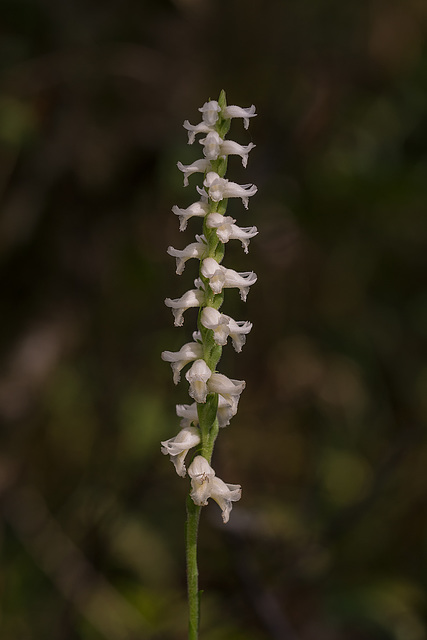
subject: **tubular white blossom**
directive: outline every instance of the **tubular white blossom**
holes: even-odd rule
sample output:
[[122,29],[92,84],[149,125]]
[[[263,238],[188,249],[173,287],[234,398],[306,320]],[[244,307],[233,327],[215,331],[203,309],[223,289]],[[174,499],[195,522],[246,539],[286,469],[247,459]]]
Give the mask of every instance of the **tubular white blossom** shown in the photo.
[[183,478],[186,474],[186,470],[184,461],[189,449],[199,444],[201,440],[199,430],[196,428],[191,426],[187,426],[180,431],[175,437],[161,443],[161,452],[165,455],[170,455],[170,461],[174,464],[177,474]]
[[197,403],[205,403],[208,391],[207,382],[213,373],[203,359],[198,359],[193,364],[186,374],[186,380],[190,383],[189,394]]
[[204,147],[203,152],[206,158],[210,160],[215,160],[220,156],[237,155],[241,157],[242,161],[242,165],[246,168],[248,159],[248,153],[256,146],[252,143],[246,146],[241,145],[236,142],[229,140],[223,140],[217,132],[210,132],[207,136],[199,141]]
[[208,169],[210,165],[210,160],[206,159],[195,160],[191,165],[184,165],[180,162],[177,163],[177,167],[184,173],[184,186],[188,186],[189,182],[188,177],[195,173],[204,173]]
[[184,209],[179,207],[175,205],[172,209],[173,213],[179,216],[180,224],[179,231],[183,231],[186,229],[188,221],[191,217],[204,217],[208,214],[209,210],[209,206],[207,202],[202,199],[195,203]]
[[208,190],[208,195],[214,202],[218,202],[224,199],[235,197],[241,198],[244,206],[247,210],[249,197],[253,195],[257,192],[257,187],[251,184],[243,185],[239,185],[226,179],[220,177],[216,172],[210,171],[207,174],[203,184]]
[[176,272],[179,276],[183,273],[186,261],[192,258],[196,258],[201,259],[205,255],[207,248],[206,240],[204,236],[196,236],[196,242],[190,244],[182,250],[178,250],[170,246],[167,250],[168,254],[176,258]]
[[203,456],[198,455],[194,459],[189,467],[188,471],[191,481],[192,490],[190,496],[195,504],[201,506],[205,506],[210,495],[211,481],[215,477],[215,472]]
[[205,458],[201,456],[196,456],[188,469],[188,473],[191,478],[191,483],[192,489],[190,496],[195,504],[201,506],[205,506],[209,498],[214,499],[220,507],[222,511],[223,522],[227,524],[232,507],[232,502],[238,501],[241,496],[241,489],[240,485],[228,484],[217,478],[214,471]]
[[229,520],[230,513],[232,509],[232,503],[241,499],[241,486],[224,482],[219,478],[215,476],[211,481],[211,490],[210,497],[217,502],[222,511],[222,518],[225,525]]
[[177,416],[181,418],[180,424],[182,428],[183,427],[195,425],[199,424],[197,409],[197,403],[193,403],[190,405],[186,404],[182,404],[176,405],[176,412]]
[[249,124],[249,118],[254,117],[258,114],[255,113],[255,106],[253,105],[248,108],[242,108],[238,106],[234,105],[229,105],[222,109],[222,114],[226,119],[239,117],[243,118],[244,128],[248,130]]
[[193,290],[190,290],[183,294],[180,298],[175,299],[165,298],[165,305],[171,308],[175,319],[173,324],[176,326],[182,326],[184,322],[183,314],[188,308],[199,307],[202,303],[204,299],[204,292],[198,288]]
[[229,329],[228,316],[222,314],[216,309],[212,307],[205,307],[201,314],[201,324],[208,329],[212,330],[214,333],[214,339],[217,345],[225,346],[229,335]]
[[229,216],[224,216],[214,211],[207,216],[206,225],[209,228],[215,228],[218,238],[222,243],[226,243],[231,239],[239,239],[241,242],[245,253],[248,253],[248,247],[250,239],[257,235],[258,231],[256,226],[242,228],[234,224],[236,220]]
[[201,133],[208,133],[214,131],[213,127],[209,126],[204,122],[202,122],[197,125],[191,125],[189,121],[185,119],[183,126],[188,132],[188,144],[194,144],[196,134]]
[[250,143],[245,146],[238,143],[234,141],[229,140],[225,140],[221,146],[221,155],[237,155],[241,157],[243,166],[245,169],[247,165],[249,152],[257,145]]
[[223,396],[219,395],[218,407],[217,416],[219,427],[221,428],[225,427],[229,425],[231,420],[237,413],[238,403],[239,397],[237,396],[233,403],[228,402]]
[[216,160],[221,153],[221,147],[224,141],[217,132],[209,132],[205,138],[199,140],[200,144],[204,144],[203,155],[210,160]]
[[180,371],[188,364],[193,361],[202,357],[203,355],[203,346],[199,343],[193,342],[184,344],[178,352],[164,351],[162,352],[161,357],[164,361],[170,362],[173,372],[173,380],[175,384],[178,384],[180,377]]
[[[180,425],[183,428],[189,426],[194,426],[199,424],[199,421],[196,401],[190,405],[186,404],[176,405],[176,415],[181,418]],[[218,402],[217,418],[219,427],[222,428],[229,425],[231,418],[237,413],[237,405],[236,403],[232,406],[223,396],[219,395]]]
[[236,321],[229,316],[221,313],[217,310],[211,307],[205,307],[202,312],[201,317],[201,322],[206,328],[211,329],[214,333],[214,339],[217,344],[223,346],[226,344],[229,335],[232,340],[233,346],[236,352],[241,352],[242,348],[246,341],[246,336],[252,328],[252,323],[245,321]]
[[249,287],[256,282],[258,276],[253,272],[237,272],[231,269],[228,269],[218,264],[216,260],[212,258],[206,258],[202,264],[201,271],[202,275],[209,279],[209,284],[212,290],[216,294],[221,293],[223,288],[239,288],[241,299],[245,302],[249,291]]
[[217,122],[221,108],[216,100],[212,100],[205,103],[202,107],[198,109],[202,114],[203,121],[209,126],[213,126]]
[[218,393],[229,403],[231,407],[237,411],[237,406],[240,396],[246,385],[246,381],[233,380],[222,374],[216,373],[212,373],[207,385],[209,393]]

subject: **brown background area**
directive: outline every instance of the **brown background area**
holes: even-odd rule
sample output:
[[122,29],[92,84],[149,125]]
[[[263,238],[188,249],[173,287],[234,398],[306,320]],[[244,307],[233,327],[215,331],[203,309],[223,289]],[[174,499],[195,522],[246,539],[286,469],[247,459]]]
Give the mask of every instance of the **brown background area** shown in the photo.
[[247,131],[235,120],[229,136],[242,144],[255,143],[246,171],[231,157],[228,178],[241,183],[255,182],[259,189],[246,213],[238,200],[230,202],[229,212],[242,226],[257,225],[259,232],[245,257],[238,242],[227,245],[225,265],[243,271],[253,269],[259,277],[243,306],[236,291],[227,292],[224,312],[255,324],[241,355],[225,349],[219,371],[248,383],[237,416],[220,435],[213,462],[220,478],[243,486],[243,496],[224,527],[216,504],[203,511],[200,546],[203,640],[426,640],[426,567],[427,263],[427,8],[422,0],[380,1],[306,0],[268,1],[163,0],[113,1],[4,0],[0,6],[0,286],[1,296],[0,439],[0,635],[3,640],[178,640],[185,637],[184,503],[188,485],[161,454],[159,442],[176,434],[175,403],[188,401],[185,381],[174,388],[169,366],[159,359],[162,349],[177,349],[192,336],[195,314],[187,311],[184,328],[176,329],[162,299],[181,295],[196,277],[194,260],[178,278],[166,246],[184,247],[200,229],[194,219],[182,235],[170,207],[195,201],[196,175],[185,190],[176,163],[200,158],[200,146],[187,147],[182,121],[199,122],[198,107],[225,88],[229,104],[256,105],[258,114]]

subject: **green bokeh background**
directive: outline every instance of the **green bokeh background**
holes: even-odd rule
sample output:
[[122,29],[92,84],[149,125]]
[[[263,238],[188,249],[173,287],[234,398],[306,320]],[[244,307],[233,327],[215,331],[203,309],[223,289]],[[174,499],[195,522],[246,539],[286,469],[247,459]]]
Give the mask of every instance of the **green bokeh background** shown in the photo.
[[235,120],[229,136],[242,144],[256,143],[245,171],[236,157],[230,160],[228,178],[260,188],[246,213],[239,200],[231,201],[228,212],[243,226],[258,225],[247,257],[236,242],[227,246],[225,265],[243,271],[254,270],[259,276],[244,306],[236,291],[227,291],[224,312],[255,324],[241,355],[225,349],[219,371],[248,383],[235,418],[219,435],[213,467],[224,481],[243,484],[243,496],[225,527],[215,503],[203,509],[200,544],[202,640],[427,640],[427,463],[426,423],[427,411],[427,5],[421,0],[228,0],[114,0],[110,1],[4,0],[0,5],[0,290],[2,294],[0,392],[0,636],[2,640],[181,640],[186,634],[184,527],[187,481],[177,477],[158,444],[178,431],[175,404],[189,401],[185,380],[176,388],[159,352],[177,349],[191,338],[196,314],[188,310],[183,328],[175,328],[163,298],[179,296],[191,286],[197,264],[191,260],[179,278],[166,251],[169,244],[182,249],[200,229],[195,219],[181,235],[170,207],[195,201],[196,175],[185,190],[176,164],[201,157],[198,143],[189,148],[182,121],[199,122],[198,107],[225,88],[229,104],[256,105],[258,114],[247,131]]

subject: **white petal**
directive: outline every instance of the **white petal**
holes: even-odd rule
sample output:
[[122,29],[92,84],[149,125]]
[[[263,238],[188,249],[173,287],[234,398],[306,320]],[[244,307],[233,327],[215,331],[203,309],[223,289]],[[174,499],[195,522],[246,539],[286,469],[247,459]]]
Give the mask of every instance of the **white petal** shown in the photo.
[[240,395],[244,389],[246,385],[245,381],[234,380],[229,378],[223,374],[217,373],[213,373],[209,380],[209,390],[220,394],[226,397],[230,395]]
[[199,141],[200,143],[204,145],[203,153],[205,157],[211,161],[217,159],[221,152],[221,146],[223,141],[217,132],[210,132],[207,136]]
[[218,119],[218,115],[221,110],[217,101],[211,100],[213,101],[206,102],[202,107],[198,109],[202,114],[203,120],[206,125],[211,126],[215,125]]
[[210,497],[215,500],[222,510],[222,518],[224,523],[229,522],[229,517],[232,507],[232,502],[238,501],[241,497],[241,486],[239,485],[229,484],[224,482],[219,478],[215,476],[211,481],[210,491],[211,491]]
[[242,108],[236,105],[230,105],[222,109],[222,114],[225,119],[239,117],[243,118],[245,130],[249,125],[249,118],[254,117],[258,114],[255,113],[255,106],[253,105],[248,108]]
[[170,455],[170,458],[174,465],[178,475],[182,477],[186,476],[186,471],[184,461],[185,457],[189,450],[191,448],[199,444],[201,440],[199,430],[191,425],[181,430],[175,437],[161,443],[161,452],[165,455]]
[[165,305],[171,308],[174,315],[175,320],[174,322],[175,326],[182,326],[184,321],[183,316],[184,311],[192,307],[199,307],[203,303],[204,297],[204,292],[199,289],[189,290],[179,298],[175,299],[165,298]]
[[198,359],[193,364],[186,374],[186,379],[190,384],[189,395],[198,403],[205,403],[208,391],[207,388],[207,382],[212,374],[211,370],[203,359]]
[[191,424],[197,425],[199,422],[197,408],[197,403],[193,403],[190,405],[184,404],[176,405],[176,413],[178,417],[182,418],[180,423],[181,427],[193,426]]
[[257,187],[251,184],[243,185],[239,185],[226,179],[222,178],[215,172],[210,171],[207,174],[203,184],[208,190],[209,197],[215,202],[218,202],[226,198],[237,197],[241,198],[245,208],[248,208],[248,199],[257,192]]
[[179,216],[180,224],[180,231],[184,231],[187,226],[188,219],[195,216],[198,217],[204,217],[208,214],[209,210],[209,205],[203,199],[195,203],[194,203],[185,209],[179,207],[175,205],[172,209],[173,213]]
[[212,127],[208,125],[204,122],[202,122],[197,125],[191,125],[188,120],[185,120],[183,124],[184,128],[188,131],[188,143],[193,144],[195,139],[195,135],[199,133],[208,133],[214,131]]
[[188,177],[194,173],[203,173],[207,170],[210,165],[210,160],[206,159],[195,160],[192,164],[188,165],[184,165],[180,162],[177,163],[177,167],[184,173],[184,186],[188,186],[189,182]]
[[176,258],[176,272],[179,276],[183,273],[186,261],[192,258],[196,258],[201,259],[205,253],[207,248],[206,239],[202,236],[196,236],[197,242],[190,244],[181,251],[170,246],[167,250],[168,254]]
[[172,367],[174,383],[178,384],[180,377],[180,372],[182,368],[192,361],[202,357],[203,353],[203,347],[201,344],[193,342],[194,343],[188,343],[182,346],[180,350],[177,352],[166,351],[162,352],[161,357],[164,361],[170,362]]
[[190,496],[195,504],[201,506],[205,506],[210,495],[211,482],[215,475],[215,473],[207,461],[203,456],[196,456],[188,469],[188,473],[191,478],[191,482],[192,490]]
[[251,150],[256,146],[252,143],[246,146],[241,145],[236,142],[229,140],[225,140],[221,147],[221,155],[239,155],[242,160],[242,164],[246,169],[248,159],[248,155]]

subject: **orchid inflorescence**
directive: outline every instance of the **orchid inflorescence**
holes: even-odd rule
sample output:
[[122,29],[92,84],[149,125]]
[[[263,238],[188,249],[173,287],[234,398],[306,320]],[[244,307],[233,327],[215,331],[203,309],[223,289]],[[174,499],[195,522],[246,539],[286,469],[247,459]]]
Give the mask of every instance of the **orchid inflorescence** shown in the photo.
[[204,173],[203,188],[197,187],[200,199],[185,209],[174,206],[172,210],[179,218],[180,230],[184,232],[191,217],[203,218],[203,233],[181,251],[169,246],[168,253],[176,259],[176,273],[181,275],[188,260],[195,258],[200,262],[199,275],[194,282],[194,287],[176,299],[166,298],[165,303],[173,311],[175,327],[184,324],[184,312],[191,307],[198,308],[198,330],[193,333],[193,341],[183,345],[178,352],[164,351],[161,358],[171,364],[175,385],[179,382],[182,369],[192,363],[184,376],[189,384],[189,395],[195,402],[176,406],[176,413],[181,419],[181,429],[176,436],[162,443],[162,454],[169,455],[179,476],[186,476],[185,457],[190,449],[198,447],[197,454],[187,470],[191,480],[191,498],[196,506],[205,506],[210,497],[220,505],[224,523],[228,522],[233,503],[241,498],[241,485],[228,484],[219,479],[210,465],[214,443],[219,428],[229,425],[231,418],[236,414],[240,395],[245,387],[245,381],[231,379],[215,370],[229,337],[235,350],[240,352],[252,327],[249,321],[237,321],[220,311],[226,288],[239,288],[241,300],[245,301],[250,287],[258,278],[253,272],[238,272],[221,265],[224,254],[224,246],[230,239],[239,239],[246,254],[249,242],[258,232],[256,227],[238,227],[234,218],[225,215],[229,198],[240,198],[247,210],[249,198],[257,192],[257,187],[251,184],[240,185],[225,179],[228,155],[239,155],[245,168],[249,153],[254,146],[251,142],[245,146],[225,139],[232,118],[243,118],[244,128],[248,128],[250,119],[256,115],[254,106],[247,108],[226,105],[225,93],[221,92],[219,99],[206,102],[199,110],[202,114],[202,122],[193,126],[186,120],[183,126],[188,132],[188,142],[192,145],[198,134],[206,135],[198,141],[203,147],[203,157],[189,165],[176,164],[184,175],[184,186],[188,185],[190,176],[195,173]]

